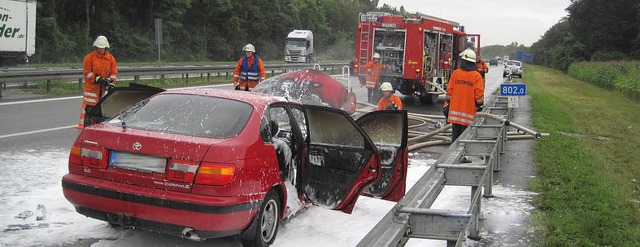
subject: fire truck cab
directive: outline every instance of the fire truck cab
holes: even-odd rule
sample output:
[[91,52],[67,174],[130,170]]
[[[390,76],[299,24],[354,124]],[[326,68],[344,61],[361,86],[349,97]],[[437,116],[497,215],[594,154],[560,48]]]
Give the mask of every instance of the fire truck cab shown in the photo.
[[430,103],[436,103],[441,95],[445,93],[449,77],[458,64],[458,54],[469,47],[479,54],[480,50],[480,35],[464,33],[464,27],[455,22],[419,13],[401,16],[383,12],[369,12],[360,14],[356,38],[355,61],[355,67],[361,84],[365,83],[367,70],[358,68],[363,67],[371,60],[374,53],[379,53],[381,57],[381,63],[387,66],[380,74],[380,82],[390,82],[398,92],[404,95],[416,95],[423,104]]

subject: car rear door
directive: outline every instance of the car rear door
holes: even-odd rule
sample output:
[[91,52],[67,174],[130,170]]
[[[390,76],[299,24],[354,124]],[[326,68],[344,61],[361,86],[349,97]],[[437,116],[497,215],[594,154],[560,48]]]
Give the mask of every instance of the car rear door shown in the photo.
[[369,138],[373,141],[380,153],[381,157],[381,179],[364,189],[365,195],[384,199],[397,202],[404,196],[406,188],[406,178],[408,162],[408,150],[407,146],[408,126],[408,119],[406,110],[399,111],[376,111],[368,113],[356,120],[359,126],[365,131]]
[[130,83],[128,87],[117,87],[102,98],[91,111],[87,112],[85,118],[88,118],[88,125],[91,125],[99,123],[114,116],[127,107],[161,92],[166,91],[163,89],[134,83]]
[[358,197],[364,188],[379,178],[380,163],[379,154],[375,146],[364,132],[346,112],[327,107],[305,105],[303,108],[306,120],[305,124],[307,133],[305,156],[301,169],[300,187],[307,200],[326,208],[340,210],[347,213],[351,212]]

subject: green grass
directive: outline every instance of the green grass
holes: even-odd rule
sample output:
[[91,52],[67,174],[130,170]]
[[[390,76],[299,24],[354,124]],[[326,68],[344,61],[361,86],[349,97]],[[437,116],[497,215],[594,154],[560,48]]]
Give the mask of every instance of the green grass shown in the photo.
[[571,76],[581,80],[599,85],[605,88],[614,89],[636,99],[640,99],[640,62],[636,61],[613,61],[609,62],[581,62],[572,64],[569,68],[568,72]]
[[640,220],[638,184],[630,181],[634,179],[640,181],[640,162],[638,161],[640,133],[640,102],[615,91],[607,90],[594,85],[573,79],[566,75],[550,69],[529,65],[524,81],[532,98],[534,125],[542,132],[547,132],[551,135],[536,142],[535,150],[537,178],[532,183],[532,189],[540,194],[535,197],[533,218],[536,225],[537,245],[544,246],[640,246]]

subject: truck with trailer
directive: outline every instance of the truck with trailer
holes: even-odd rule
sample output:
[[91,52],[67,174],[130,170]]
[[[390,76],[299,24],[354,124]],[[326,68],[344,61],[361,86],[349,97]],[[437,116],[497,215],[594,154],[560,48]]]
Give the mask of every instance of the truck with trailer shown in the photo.
[[372,59],[373,54],[379,53],[381,57],[381,63],[388,67],[380,73],[381,82],[390,82],[397,91],[404,95],[416,95],[423,104],[430,103],[436,103],[441,95],[445,93],[449,77],[458,64],[458,54],[468,48],[473,49],[476,53],[480,54],[480,34],[467,34],[459,23],[420,13],[416,13],[403,16],[382,12],[369,12],[360,14],[356,37],[355,60],[354,69],[362,85],[365,81],[367,70],[362,68]]
[[20,63],[24,63],[28,62],[28,57],[35,53],[36,25],[36,0],[0,0],[0,66],[14,65]]
[[315,62],[314,51],[313,47],[314,45],[313,34],[311,30],[294,30],[289,33],[286,39],[285,52],[284,60],[288,63],[308,63]]

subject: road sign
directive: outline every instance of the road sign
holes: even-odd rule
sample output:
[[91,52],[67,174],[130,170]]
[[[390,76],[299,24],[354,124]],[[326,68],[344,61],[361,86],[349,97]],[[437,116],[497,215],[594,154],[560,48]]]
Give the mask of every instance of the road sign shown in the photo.
[[518,97],[511,96],[509,97],[508,98],[508,108],[518,108],[519,106],[518,101]]
[[507,83],[509,84],[500,84],[500,96],[526,96],[526,85],[524,84],[513,84]]

